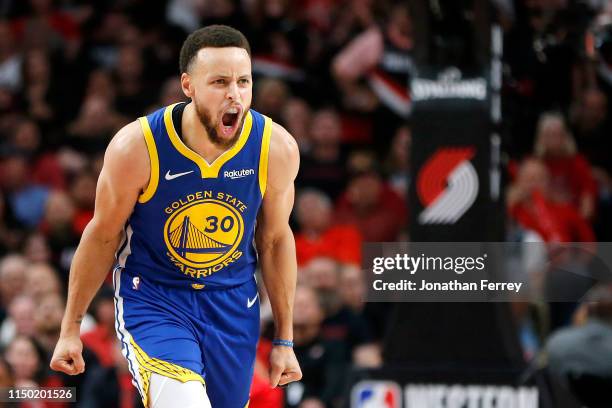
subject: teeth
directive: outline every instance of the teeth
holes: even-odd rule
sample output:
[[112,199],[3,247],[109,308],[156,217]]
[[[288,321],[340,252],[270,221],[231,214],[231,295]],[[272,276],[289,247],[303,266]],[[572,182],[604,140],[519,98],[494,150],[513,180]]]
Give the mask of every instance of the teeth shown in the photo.
[[233,114],[237,114],[238,113],[238,109],[236,108],[231,108],[227,110],[227,113]]

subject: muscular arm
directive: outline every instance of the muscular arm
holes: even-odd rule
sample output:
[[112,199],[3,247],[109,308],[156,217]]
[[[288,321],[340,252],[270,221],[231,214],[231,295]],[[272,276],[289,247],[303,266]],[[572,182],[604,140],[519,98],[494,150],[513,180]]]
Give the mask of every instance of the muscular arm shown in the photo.
[[[299,152],[294,139],[281,126],[274,124],[270,145],[267,184],[261,211],[258,217],[258,225],[256,233],[256,243],[264,281],[270,300],[275,323],[275,338],[293,340],[292,319],[297,270],[295,243],[288,221],[292,210],[294,199],[294,183],[299,165]],[[295,380],[302,378],[298,367],[287,366],[275,368],[274,363],[271,357],[272,368],[271,373],[271,382],[273,386]],[[287,369],[294,370],[295,377]]]
[[332,71],[337,80],[344,84],[356,81],[374,67],[376,66],[382,55],[384,46],[381,31],[377,28],[372,28],[359,35],[340,52],[334,59],[332,63]]
[[378,100],[369,87],[360,86],[359,80],[377,65],[382,55],[384,46],[383,42],[383,38],[379,28],[375,27],[362,33],[358,36],[342,50],[334,59],[332,63],[332,72],[339,87],[344,95],[344,103],[347,107],[367,111],[374,109]]
[[123,226],[131,213],[139,195],[149,179],[150,165],[145,142],[138,122],[133,122],[120,130],[110,143],[105,154],[104,165],[98,181],[94,216],[85,229],[71,265],[66,309],[62,323],[60,338],[51,363],[51,368],[71,374],[77,374],[85,369],[80,355],[82,346],[79,340],[80,323],[91,301],[104,280],[114,261],[114,255],[119,243]]

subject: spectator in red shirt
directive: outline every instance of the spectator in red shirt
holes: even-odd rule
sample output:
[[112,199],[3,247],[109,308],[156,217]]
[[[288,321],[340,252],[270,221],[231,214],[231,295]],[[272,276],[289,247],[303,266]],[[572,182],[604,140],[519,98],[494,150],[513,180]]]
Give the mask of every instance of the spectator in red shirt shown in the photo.
[[359,264],[361,260],[361,233],[351,224],[339,224],[333,225],[332,220],[333,205],[330,199],[322,192],[312,189],[306,189],[299,194],[296,206],[297,220],[301,231],[295,235],[298,265],[304,265],[314,258],[319,257],[326,257],[331,258],[341,263]]
[[55,49],[65,46],[72,48],[76,47],[80,38],[80,30],[78,25],[71,15],[58,10],[54,7],[53,0],[30,0],[31,13],[29,16],[15,20],[12,25],[13,31],[18,40],[22,41],[26,47],[47,47]]
[[36,122],[30,119],[25,119],[16,125],[12,142],[15,147],[26,154],[30,162],[31,180],[37,184],[47,186],[53,189],[64,190],[66,186],[65,174],[56,155],[49,151],[45,151],[42,145],[40,130]]
[[363,164],[357,164],[362,158],[354,158],[354,166],[358,167],[353,170],[354,175],[346,189],[337,202],[335,217],[337,222],[351,223],[357,226],[366,242],[389,242],[398,240],[406,225],[407,215],[406,202],[388,184],[383,181],[380,175],[375,169],[373,164],[368,164],[365,159]]
[[562,202],[556,201],[551,193],[550,176],[545,164],[536,159],[527,159],[520,167],[516,180],[510,188],[507,197],[507,201],[510,214],[522,227],[537,232],[545,242],[593,242],[595,238],[591,227],[580,214],[574,205],[570,202]]
[[584,156],[578,153],[575,142],[562,116],[555,113],[545,113],[540,118],[538,125],[534,149],[534,155],[544,163],[548,170],[550,194],[556,200],[574,205],[578,210],[581,216],[588,220],[592,219],[594,215],[597,192],[597,186],[590,165]]

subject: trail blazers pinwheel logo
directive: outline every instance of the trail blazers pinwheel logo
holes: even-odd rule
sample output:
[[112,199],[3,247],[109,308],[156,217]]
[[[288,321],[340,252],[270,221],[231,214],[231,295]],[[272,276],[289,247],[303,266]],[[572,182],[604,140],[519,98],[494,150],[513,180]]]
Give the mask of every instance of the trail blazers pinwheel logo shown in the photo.
[[477,173],[470,161],[475,156],[475,147],[462,147],[460,148],[442,148],[437,150],[422,167],[417,180],[417,194],[424,207],[418,218],[420,224],[454,224],[472,206],[478,194],[479,184]]

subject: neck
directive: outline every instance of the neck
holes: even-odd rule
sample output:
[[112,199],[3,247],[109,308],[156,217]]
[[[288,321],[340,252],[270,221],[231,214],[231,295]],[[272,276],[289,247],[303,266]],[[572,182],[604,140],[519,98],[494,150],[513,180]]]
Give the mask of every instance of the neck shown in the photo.
[[204,158],[209,163],[211,163],[227,150],[212,143],[205,128],[202,124],[195,109],[195,105],[191,101],[185,108],[182,117],[182,130],[183,142],[192,150]]

